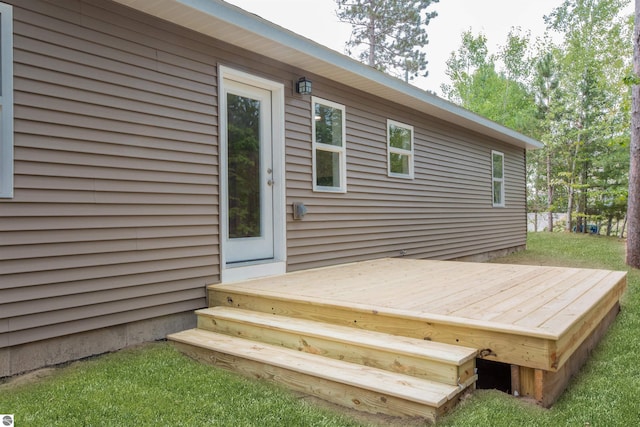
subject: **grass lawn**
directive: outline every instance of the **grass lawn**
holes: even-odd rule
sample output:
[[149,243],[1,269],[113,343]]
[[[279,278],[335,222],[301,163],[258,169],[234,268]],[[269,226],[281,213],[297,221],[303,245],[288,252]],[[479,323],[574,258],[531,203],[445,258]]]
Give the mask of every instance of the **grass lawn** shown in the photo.
[[[16,414],[16,426],[255,426],[361,426],[367,423],[312,404],[275,386],[260,382],[245,380],[227,372],[197,363],[179,354],[168,343],[155,343],[75,363],[60,369],[43,370],[14,379],[0,387],[0,413]],[[480,390],[464,401],[454,413],[440,422],[441,426],[640,426],[640,271],[629,271],[627,293],[622,302],[622,311],[609,333],[594,352],[587,364],[553,408],[546,410],[494,391]],[[623,243],[614,238],[578,235],[537,233],[529,235],[529,250],[495,261],[506,263],[571,266],[625,270]]]
[[200,364],[183,356],[168,343],[154,343],[75,363],[63,368],[41,373],[35,379],[28,376],[18,379],[18,384],[6,384],[0,387],[0,413],[14,414],[16,427],[33,426],[217,426],[339,426],[360,425],[339,414],[320,409],[279,388],[266,383],[247,380],[228,372]]

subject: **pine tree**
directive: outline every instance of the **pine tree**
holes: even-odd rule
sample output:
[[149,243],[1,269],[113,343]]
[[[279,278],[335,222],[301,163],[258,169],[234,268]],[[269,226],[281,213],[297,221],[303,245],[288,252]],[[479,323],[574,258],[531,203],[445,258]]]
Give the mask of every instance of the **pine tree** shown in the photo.
[[427,7],[440,0],[336,0],[338,7],[337,15],[340,21],[352,24],[351,39],[346,43],[347,53],[365,63],[379,70],[402,78],[407,82],[419,76],[427,76],[426,68],[428,63],[424,49],[428,42],[426,27],[437,15],[436,11],[426,12]]

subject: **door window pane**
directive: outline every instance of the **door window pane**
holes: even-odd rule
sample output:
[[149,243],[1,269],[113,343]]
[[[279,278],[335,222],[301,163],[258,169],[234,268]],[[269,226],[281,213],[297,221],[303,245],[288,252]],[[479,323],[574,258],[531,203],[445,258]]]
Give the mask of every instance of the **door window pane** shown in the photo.
[[257,237],[261,236],[260,142],[260,101],[228,93],[227,98],[228,157],[228,214],[229,222],[228,226],[229,238],[236,238]]

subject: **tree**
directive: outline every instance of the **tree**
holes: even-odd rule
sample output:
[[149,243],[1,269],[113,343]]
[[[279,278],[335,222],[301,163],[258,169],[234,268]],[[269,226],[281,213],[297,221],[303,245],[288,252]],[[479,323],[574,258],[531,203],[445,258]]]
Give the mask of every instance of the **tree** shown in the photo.
[[606,222],[606,234],[611,235],[614,218],[619,222],[626,213],[628,197],[628,188],[629,176],[628,169],[629,155],[628,141],[625,136],[613,139],[604,149],[605,151],[599,152],[593,159],[594,171],[592,192],[593,198],[591,203],[597,216]]
[[481,33],[476,36],[469,30],[462,33],[461,44],[457,51],[451,53],[449,58],[446,62],[447,68],[445,72],[451,81],[451,85],[443,84],[440,88],[447,99],[473,111],[478,112],[472,107],[473,85],[473,76],[482,68],[487,66],[488,54],[487,41],[486,37]]
[[[336,0],[338,7],[337,15],[340,21],[348,23],[352,25],[351,39],[346,43],[347,53],[351,56],[355,56],[361,61],[381,71],[404,78],[407,82],[415,77],[428,75],[426,68],[428,63],[424,49],[428,42],[426,27],[432,19],[438,15],[435,11],[425,12],[432,3],[436,3],[440,0]],[[364,47],[359,53],[355,52]]]
[[[462,34],[462,46],[447,60],[447,73],[451,79],[451,85],[443,85],[442,90],[448,99],[501,124],[543,141],[545,149],[527,153],[527,168],[528,208],[537,213],[546,205],[550,217],[549,230],[553,230],[552,213],[565,209],[568,215],[566,229],[588,231],[588,221],[612,223],[613,219],[624,217],[621,207],[626,199],[628,149],[623,141],[628,141],[629,124],[628,87],[622,82],[631,67],[630,21],[620,15],[628,0],[566,0],[546,18],[549,33],[532,48],[528,35],[512,29],[503,47],[495,54],[488,53],[486,36],[475,36],[468,31]],[[550,31],[561,32],[562,42],[558,44],[551,42]]]
[[568,192],[567,201],[567,230],[572,230],[574,208],[576,213],[576,230],[587,231],[587,221],[593,213],[593,205],[594,175],[597,170],[594,161],[612,141],[627,132],[621,100],[625,98],[625,90],[622,84],[627,65],[624,58],[629,58],[626,30],[628,26],[619,15],[628,0],[566,0],[545,19],[549,29],[562,33],[564,37],[560,62],[561,81],[560,86],[564,94],[562,114],[556,124],[558,140],[556,146],[562,149],[556,155],[563,156],[565,170],[556,172],[563,177]]
[[[561,97],[559,90],[559,80],[556,50],[551,44],[547,42],[540,57],[536,59],[533,84],[533,89],[536,101],[541,137],[545,144],[545,149],[527,153],[528,165],[539,173],[535,176],[528,175],[535,180],[533,187],[535,190],[546,185],[546,209],[548,214],[547,225],[548,232],[553,232],[554,226],[554,219],[553,215],[555,211],[554,198],[556,191],[556,181],[553,174],[555,145],[552,131],[557,109],[557,102]],[[540,180],[541,175],[545,177],[544,184]]]
[[640,268],[640,0],[636,0],[635,7],[635,22],[633,40],[634,44],[633,67],[632,106],[632,118],[630,150],[630,162],[627,217],[628,221],[627,250],[626,263],[631,266],[636,268]]
[[[513,31],[509,33],[507,43],[498,56],[488,54],[486,37],[481,34],[475,36],[469,31],[462,33],[462,43],[457,52],[453,52],[448,60],[446,73],[452,81],[451,85],[444,85],[440,88],[448,99],[468,109],[506,126],[535,137],[537,135],[534,98],[526,86],[529,79],[529,61],[527,53],[528,47],[525,35],[521,37]],[[504,69],[498,70],[498,59],[504,64]]]
[[[541,136],[541,128],[535,94],[531,89],[533,77],[532,69],[536,61],[531,57],[529,44],[530,34],[521,34],[519,29],[510,29],[505,45],[501,47],[497,55],[489,55],[486,37],[482,34],[475,36],[469,31],[462,33],[462,43],[459,49],[452,53],[447,63],[447,74],[451,80],[451,85],[443,85],[441,89],[448,99],[468,109],[506,126],[536,138]],[[537,159],[540,155],[539,151],[527,152],[527,207],[529,212],[541,212],[545,203],[545,197],[539,189],[543,187],[542,181],[545,175],[540,168],[542,162]]]

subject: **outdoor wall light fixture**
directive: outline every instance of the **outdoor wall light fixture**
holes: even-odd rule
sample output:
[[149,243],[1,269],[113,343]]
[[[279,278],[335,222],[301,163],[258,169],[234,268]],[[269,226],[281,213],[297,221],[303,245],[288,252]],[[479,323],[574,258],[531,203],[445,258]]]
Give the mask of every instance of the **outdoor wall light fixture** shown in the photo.
[[296,92],[303,95],[310,95],[312,92],[312,82],[305,77],[301,77],[296,83]]

